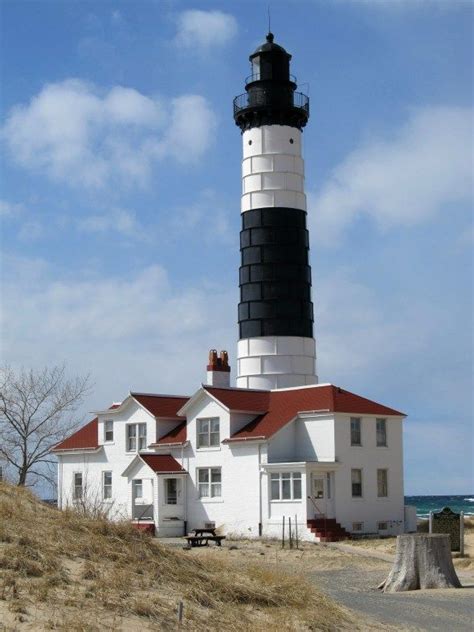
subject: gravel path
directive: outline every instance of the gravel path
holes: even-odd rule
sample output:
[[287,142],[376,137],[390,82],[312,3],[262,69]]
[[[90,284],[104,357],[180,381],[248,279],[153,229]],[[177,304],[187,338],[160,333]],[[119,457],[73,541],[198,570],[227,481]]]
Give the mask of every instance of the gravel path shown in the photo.
[[395,625],[398,629],[412,630],[469,632],[473,630],[474,583],[468,584],[460,572],[459,577],[465,587],[461,589],[416,591],[401,593],[383,594],[376,588],[386,577],[390,569],[390,564],[376,570],[361,569],[355,564],[343,569],[314,571],[309,573],[309,578],[317,584],[318,588],[343,605],[383,624]]

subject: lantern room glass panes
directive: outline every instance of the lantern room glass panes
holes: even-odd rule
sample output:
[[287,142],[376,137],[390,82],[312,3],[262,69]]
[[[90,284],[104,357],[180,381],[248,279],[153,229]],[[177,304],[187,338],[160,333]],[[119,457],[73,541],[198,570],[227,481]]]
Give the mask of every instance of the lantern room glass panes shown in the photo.
[[252,80],[257,81],[255,80],[260,80],[260,57],[258,56],[252,60]]

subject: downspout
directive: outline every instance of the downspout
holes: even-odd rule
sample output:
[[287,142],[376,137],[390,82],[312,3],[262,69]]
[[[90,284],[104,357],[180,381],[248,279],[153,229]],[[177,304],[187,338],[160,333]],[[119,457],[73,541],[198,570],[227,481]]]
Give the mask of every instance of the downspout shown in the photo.
[[259,517],[258,534],[260,538],[263,532],[262,515],[263,511],[262,502],[262,482],[261,459],[261,442],[258,445],[258,457],[259,479]]
[[63,466],[62,457],[58,455],[58,473],[57,477],[58,481],[58,497],[57,501],[58,509],[62,510],[63,509],[62,502],[62,496]]
[[[183,480],[183,528],[184,532],[183,535],[186,536],[187,534],[187,476],[185,475],[182,480]],[[184,442],[181,446],[181,466],[184,470]]]

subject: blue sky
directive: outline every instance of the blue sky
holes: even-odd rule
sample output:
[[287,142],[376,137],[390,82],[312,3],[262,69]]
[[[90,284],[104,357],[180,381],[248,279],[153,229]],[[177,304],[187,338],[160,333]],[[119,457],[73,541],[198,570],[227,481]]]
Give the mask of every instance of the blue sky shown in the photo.
[[[232,121],[232,98],[243,91],[250,53],[266,36],[267,2],[168,2],[5,2],[1,3],[2,53],[1,190],[2,252],[2,358],[13,366],[41,366],[65,361],[71,374],[91,373],[95,386],[82,414],[123,398],[131,390],[190,394],[204,378],[208,348],[226,348],[235,360],[241,144],[239,131]],[[473,286],[472,171],[472,3],[454,0],[348,0],[292,1],[271,3],[272,27],[278,41],[293,54],[292,71],[311,100],[311,118],[304,134],[319,377],[407,412],[405,438],[406,494],[472,493],[472,290]]]

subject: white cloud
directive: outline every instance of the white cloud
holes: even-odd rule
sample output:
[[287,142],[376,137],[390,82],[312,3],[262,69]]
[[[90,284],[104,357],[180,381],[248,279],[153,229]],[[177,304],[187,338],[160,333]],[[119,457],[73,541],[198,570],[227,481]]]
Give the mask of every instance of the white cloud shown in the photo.
[[215,129],[215,119],[207,100],[198,95],[183,95],[171,101],[168,107],[162,99],[148,97],[134,89],[117,86],[105,92],[84,81],[70,79],[59,83],[47,84],[27,105],[18,105],[10,111],[1,133],[10,151],[12,159],[25,168],[38,170],[55,180],[77,185],[99,187],[111,182],[127,185],[142,184],[146,182],[156,161],[171,158],[181,163],[194,163],[204,154],[212,142]]
[[147,233],[145,229],[139,222],[134,213],[125,209],[117,208],[113,208],[108,212],[82,217],[77,219],[77,226],[80,231],[91,233],[109,233],[116,232],[126,237],[142,240],[147,240]]
[[22,215],[25,209],[23,205],[18,203],[12,203],[5,200],[0,200],[0,218],[10,218],[15,219]]
[[181,13],[178,17],[177,32],[175,38],[176,45],[187,48],[197,48],[202,51],[207,51],[217,48],[226,44],[236,36],[238,29],[237,21],[232,15],[219,11],[188,10]]
[[467,201],[472,193],[472,112],[469,108],[453,107],[428,107],[413,110],[408,121],[388,138],[374,138],[353,151],[334,170],[319,194],[310,195],[309,200],[314,226],[313,236],[323,245],[331,245],[339,239],[345,228],[362,215],[368,215],[383,230],[398,225],[413,225],[424,221],[440,212],[445,204]]
[[130,389],[159,392],[192,392],[204,378],[208,350],[213,347],[228,348],[232,354],[236,332],[234,322],[236,298],[234,292],[207,282],[177,289],[171,282],[165,269],[158,265],[150,266],[134,274],[118,278],[112,276],[87,278],[86,273],[79,273],[72,278],[59,279],[59,271],[40,261],[5,258],[4,267],[8,268],[2,294],[2,358],[16,366],[44,366],[66,361],[71,373],[92,373],[95,389],[88,406],[92,409],[124,397]]

